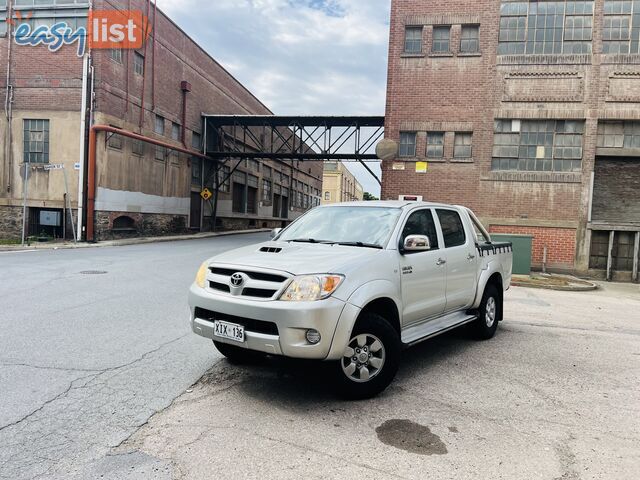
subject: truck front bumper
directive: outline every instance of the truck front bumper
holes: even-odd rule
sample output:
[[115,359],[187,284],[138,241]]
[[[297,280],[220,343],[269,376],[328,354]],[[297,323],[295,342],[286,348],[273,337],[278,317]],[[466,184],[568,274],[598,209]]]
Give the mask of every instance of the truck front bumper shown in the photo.
[[[336,360],[341,358],[348,343],[352,328],[360,312],[358,307],[332,297],[323,300],[311,302],[260,301],[237,297],[216,294],[192,284],[189,294],[189,303],[191,314],[191,326],[194,333],[216,341],[252,350],[295,358],[329,360]],[[214,336],[213,319],[223,320],[245,325],[245,341],[241,343]],[[306,332],[310,329],[317,330],[321,336],[320,343],[310,344],[306,339]]]

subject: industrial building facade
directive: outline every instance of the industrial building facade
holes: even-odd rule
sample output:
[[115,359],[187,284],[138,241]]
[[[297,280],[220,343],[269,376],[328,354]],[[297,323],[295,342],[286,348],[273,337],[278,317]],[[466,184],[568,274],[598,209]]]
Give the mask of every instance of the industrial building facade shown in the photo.
[[[27,235],[71,236],[71,213],[77,225],[78,201],[86,192],[86,162],[89,126],[95,124],[114,127],[183,148],[201,152],[203,141],[203,113],[233,115],[272,115],[266,107],[151,2],[143,0],[0,0],[0,87],[5,107],[0,119],[0,238],[21,238],[23,202],[26,196]],[[101,132],[97,137],[95,216],[96,239],[208,230],[211,226],[212,202],[200,196],[206,186],[213,190],[212,162],[120,135]],[[219,172],[221,187],[217,210],[219,228],[279,227],[321,201],[322,163],[269,160],[243,160],[234,172],[237,161],[228,160]],[[53,53],[44,45],[18,45],[14,38],[16,25],[27,22],[34,28],[62,20],[75,27],[85,26],[89,10],[139,10],[148,18],[148,39],[140,49],[92,49],[88,58],[79,54],[77,44],[65,45]]]
[[337,203],[355,201],[362,201],[364,196],[364,191],[362,186],[344,163],[337,161],[327,161],[324,163],[323,184],[323,190],[321,202],[323,205]]
[[533,265],[575,272],[623,280],[638,279],[638,249],[640,234],[640,0],[551,1],[491,0],[454,0],[440,3],[427,0],[392,0],[385,136],[399,142],[398,158],[383,162],[383,199],[397,198],[401,194],[422,195],[425,199],[466,205],[475,210],[492,232],[533,235]]

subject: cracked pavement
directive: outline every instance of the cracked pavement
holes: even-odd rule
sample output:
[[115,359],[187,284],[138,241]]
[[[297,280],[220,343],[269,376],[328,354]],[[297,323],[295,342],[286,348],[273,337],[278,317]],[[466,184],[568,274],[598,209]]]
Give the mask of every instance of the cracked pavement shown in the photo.
[[255,365],[235,366],[222,359],[196,384],[113,452],[112,478],[209,479],[300,479],[354,478],[399,479],[501,479],[554,480],[637,479],[640,468],[640,391],[637,384],[640,377],[640,286],[603,283],[601,291],[577,293],[514,288],[508,292],[504,322],[493,340],[477,343],[458,331],[435,338],[406,351],[399,373],[391,387],[376,399],[359,402],[342,402],[331,394],[325,368],[316,364],[270,359]]
[[[262,233],[186,241],[94,249],[60,250],[0,254],[0,418],[0,479],[74,479],[99,478],[122,468],[128,469],[136,456],[131,454],[124,467],[112,452],[155,413],[164,409],[221,358],[212,345],[191,334],[188,323],[187,290],[201,262],[208,257],[224,250],[265,240],[269,235]],[[107,271],[105,275],[88,275],[79,273],[88,270]],[[157,478],[164,467],[158,462],[158,471],[144,478]],[[143,457],[145,466],[155,463]]]

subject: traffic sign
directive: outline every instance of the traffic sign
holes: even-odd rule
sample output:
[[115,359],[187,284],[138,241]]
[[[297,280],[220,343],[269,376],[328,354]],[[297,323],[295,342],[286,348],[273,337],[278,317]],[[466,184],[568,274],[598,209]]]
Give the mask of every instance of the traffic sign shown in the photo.
[[200,194],[201,197],[205,200],[209,200],[213,195],[211,191],[208,188],[204,188]]

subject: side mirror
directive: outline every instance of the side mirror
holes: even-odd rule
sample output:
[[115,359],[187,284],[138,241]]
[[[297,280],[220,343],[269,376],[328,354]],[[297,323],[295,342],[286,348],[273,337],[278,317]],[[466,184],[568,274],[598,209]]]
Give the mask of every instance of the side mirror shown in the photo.
[[279,235],[281,233],[282,229],[283,228],[276,228],[271,231],[270,236],[272,239]]
[[430,241],[428,237],[424,235],[410,235],[405,238],[403,246],[403,251],[408,252],[414,252],[427,251],[431,249]]

